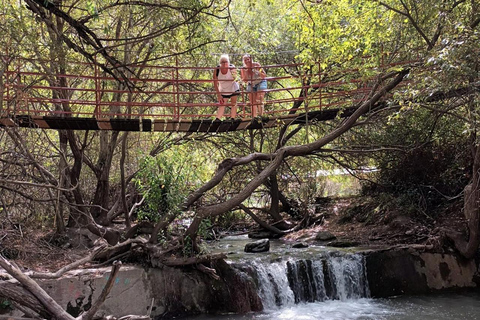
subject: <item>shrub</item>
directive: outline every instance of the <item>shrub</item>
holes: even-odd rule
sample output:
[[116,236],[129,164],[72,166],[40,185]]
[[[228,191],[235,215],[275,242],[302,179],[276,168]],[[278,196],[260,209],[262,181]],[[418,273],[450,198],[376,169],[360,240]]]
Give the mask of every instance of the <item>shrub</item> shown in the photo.
[[148,156],[143,158],[140,164],[140,170],[135,182],[140,194],[145,197],[144,205],[139,209],[138,216],[140,220],[149,220],[155,222],[159,220],[161,216],[172,214],[176,215],[181,212],[181,205],[187,195],[188,191],[186,184],[188,173],[181,164],[189,160],[175,161],[179,159],[163,156],[154,157]]

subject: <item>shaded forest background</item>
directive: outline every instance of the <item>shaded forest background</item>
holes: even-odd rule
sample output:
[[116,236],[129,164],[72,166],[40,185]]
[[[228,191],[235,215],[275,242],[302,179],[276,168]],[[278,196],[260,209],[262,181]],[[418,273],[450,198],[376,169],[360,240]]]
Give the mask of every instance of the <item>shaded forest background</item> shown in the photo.
[[[335,120],[263,130],[253,130],[221,134],[105,132],[0,128],[0,252],[8,259],[22,258],[19,240],[41,231],[45,242],[55,248],[92,247],[100,242],[106,244],[89,259],[106,263],[119,259],[169,265],[202,265],[210,273],[209,261],[224,257],[209,255],[204,240],[236,226],[260,226],[279,237],[321,223],[317,211],[325,194],[326,177],[317,173],[344,169],[361,184],[361,194],[373,201],[362,206],[363,222],[375,223],[383,219],[392,207],[411,219],[435,224],[437,217],[450,213],[456,217],[465,217],[457,227],[441,231],[441,246],[448,245],[469,259],[478,251],[479,237],[478,185],[480,157],[477,134],[479,91],[479,4],[475,0],[453,1],[414,0],[356,1],[346,0],[326,1],[285,0],[231,1],[187,0],[177,1],[85,1],[3,0],[0,6],[0,72],[4,72],[18,56],[37,60],[36,69],[51,75],[45,79],[53,86],[74,87],[76,83],[54,76],[70,71],[69,59],[90,62],[117,79],[115,86],[119,89],[131,87],[130,76],[141,77],[143,69],[133,66],[149,63],[168,66],[179,60],[183,66],[214,67],[222,53],[229,53],[233,63],[240,66],[242,54],[249,53],[263,65],[304,63],[303,69],[284,71],[304,74],[304,84],[319,80],[308,76],[322,70],[322,83],[347,81],[354,76],[370,82],[373,88],[359,104],[352,101],[353,115],[343,118],[341,108]],[[72,110],[68,102],[38,107],[50,110]],[[411,63],[385,68],[378,67],[380,62],[407,61]],[[2,75],[0,94],[4,94],[9,84]],[[59,89],[54,96],[68,98],[69,92]],[[1,100],[0,111],[6,113],[10,107]],[[113,94],[107,98],[114,101],[124,98]],[[206,101],[215,102],[215,97],[205,96]]]

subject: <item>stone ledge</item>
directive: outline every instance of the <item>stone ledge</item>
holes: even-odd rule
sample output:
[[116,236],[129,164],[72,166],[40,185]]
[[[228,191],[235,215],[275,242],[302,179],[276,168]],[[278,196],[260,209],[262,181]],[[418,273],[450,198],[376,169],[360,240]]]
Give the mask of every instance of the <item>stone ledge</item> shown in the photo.
[[474,280],[475,276],[478,271],[474,260],[466,260],[456,255],[424,252],[414,250],[411,248],[398,248],[389,250],[375,251],[366,253],[366,267],[371,296],[377,298],[406,294],[424,294],[444,289],[476,288],[476,284]]

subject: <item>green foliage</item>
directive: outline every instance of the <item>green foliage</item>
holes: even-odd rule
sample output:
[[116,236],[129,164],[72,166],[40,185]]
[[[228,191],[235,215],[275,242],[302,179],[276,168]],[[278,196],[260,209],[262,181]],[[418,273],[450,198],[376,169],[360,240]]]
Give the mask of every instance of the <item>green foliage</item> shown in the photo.
[[233,210],[215,218],[215,226],[217,226],[222,229],[227,230],[237,230],[242,229],[245,225],[245,220],[247,215],[245,214],[243,210]]
[[368,55],[374,52],[378,52],[379,44],[385,41],[391,34],[392,30],[386,27],[392,22],[393,13],[381,7],[373,1],[362,1],[334,0],[324,1],[320,4],[313,2],[302,3],[294,0],[289,1],[294,10],[290,10],[288,17],[291,30],[299,36],[296,38],[297,46],[303,48],[301,56],[304,61],[322,59],[322,69],[326,68],[333,63],[345,62],[357,57]]
[[87,1],[87,10],[89,14],[96,18],[98,18],[98,11],[96,6],[94,2],[90,1]]
[[357,178],[345,173],[340,174],[333,174],[326,177],[325,185],[324,189],[323,196],[334,197],[344,197],[356,195],[360,192],[360,186],[359,182]]
[[203,219],[200,224],[198,233],[201,237],[205,239],[209,239],[212,238],[212,234],[211,229],[213,225],[211,220],[209,219]]
[[184,243],[182,249],[182,255],[186,257],[189,257],[193,255],[193,244],[191,238],[188,236],[184,238]]
[[0,299],[0,310],[8,310],[13,309],[12,306],[12,304],[10,300],[6,299]]
[[137,187],[139,191],[145,198],[144,205],[139,211],[138,215],[139,219],[145,219],[156,222],[163,216],[168,215],[178,215],[181,211],[180,207],[189,191],[187,187],[188,183],[189,173],[185,166],[189,158],[180,158],[172,153],[170,157],[162,154],[156,157],[147,156],[142,159],[138,175],[135,181]]
[[363,192],[367,194],[374,192],[389,192],[403,198],[401,205],[408,207],[412,202],[416,205],[421,202],[424,208],[430,208],[460,193],[468,181],[471,168],[471,158],[466,137],[462,133],[462,122],[444,118],[434,118],[429,111],[422,109],[411,109],[407,112],[398,114],[395,119],[391,119],[387,126],[381,130],[371,133],[372,143],[402,147],[403,151],[379,153],[375,157],[375,167],[379,169],[375,176],[375,183],[364,183]]
[[[264,56],[262,53],[267,52],[271,53],[289,50],[294,50],[294,39],[292,38],[292,33],[288,32],[288,22],[285,18],[290,8],[285,0],[278,1],[264,0],[258,0],[256,1],[234,1],[231,6],[232,20],[232,24],[226,26],[223,36],[234,50],[238,50],[240,54],[249,53],[254,55],[254,57],[260,56],[259,58],[264,65],[269,57]],[[282,52],[276,58],[281,59]]]
[[311,203],[314,199],[323,195],[326,181],[324,177],[315,177],[315,171],[311,171],[309,175],[302,177],[301,181],[294,183],[295,179],[291,179],[293,183],[289,185],[287,193],[290,198],[299,200],[304,206],[306,206]]

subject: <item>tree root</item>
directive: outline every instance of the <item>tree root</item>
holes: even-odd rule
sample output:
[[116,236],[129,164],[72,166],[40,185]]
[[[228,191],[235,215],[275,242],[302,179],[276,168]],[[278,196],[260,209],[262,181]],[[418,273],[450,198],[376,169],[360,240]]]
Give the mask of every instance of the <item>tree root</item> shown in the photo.
[[224,259],[226,258],[226,254],[222,253],[221,254],[207,255],[200,256],[196,257],[180,258],[173,257],[163,258],[160,262],[165,265],[167,266],[174,267],[192,265],[196,264],[200,264],[210,262],[216,260]]
[[206,266],[202,264],[198,264],[196,267],[198,270],[206,274],[212,278],[216,280],[219,280],[220,278],[217,274],[215,269],[207,267]]

